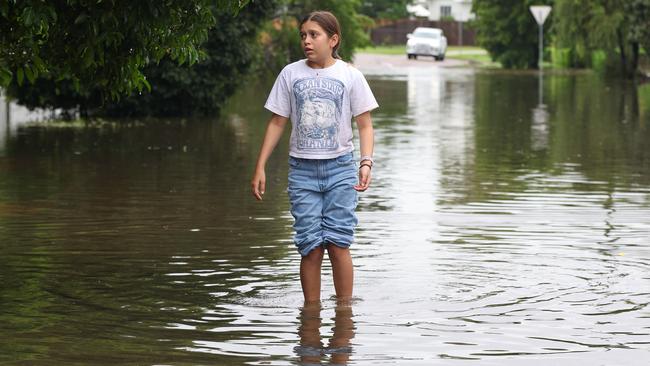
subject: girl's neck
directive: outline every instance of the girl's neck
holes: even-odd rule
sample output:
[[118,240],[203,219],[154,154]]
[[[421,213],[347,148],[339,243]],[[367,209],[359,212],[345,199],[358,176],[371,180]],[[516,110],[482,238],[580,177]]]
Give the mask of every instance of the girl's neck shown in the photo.
[[318,69],[322,69],[331,66],[335,64],[337,59],[336,59],[330,55],[328,59],[316,61],[307,60],[307,65],[311,68]]

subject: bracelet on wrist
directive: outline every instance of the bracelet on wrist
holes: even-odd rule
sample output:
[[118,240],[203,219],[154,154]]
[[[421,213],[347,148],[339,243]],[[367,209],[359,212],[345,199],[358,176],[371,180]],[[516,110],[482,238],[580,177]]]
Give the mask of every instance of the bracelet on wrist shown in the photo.
[[372,157],[368,155],[364,155],[366,156],[361,156],[360,161],[361,162],[368,161],[372,164],[374,164],[374,161]]

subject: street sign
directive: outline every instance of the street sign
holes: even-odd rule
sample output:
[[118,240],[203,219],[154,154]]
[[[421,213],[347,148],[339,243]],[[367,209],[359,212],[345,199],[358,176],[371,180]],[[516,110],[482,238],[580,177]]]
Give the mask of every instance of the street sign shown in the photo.
[[545,21],[545,20],[551,11],[551,6],[530,6],[529,8],[536,21],[539,25],[543,25]]
[[539,53],[538,66],[542,71],[543,61],[543,25],[547,17],[551,11],[551,6],[530,6],[529,8],[537,23],[539,27]]

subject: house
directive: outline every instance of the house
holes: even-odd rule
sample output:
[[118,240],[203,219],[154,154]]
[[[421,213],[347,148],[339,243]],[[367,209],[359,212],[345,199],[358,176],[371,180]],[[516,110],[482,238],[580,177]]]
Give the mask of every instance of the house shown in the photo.
[[471,12],[472,4],[472,0],[415,0],[413,3],[413,8],[424,8],[428,10],[428,20],[437,21],[451,19],[461,22],[465,22],[474,18],[474,14]]

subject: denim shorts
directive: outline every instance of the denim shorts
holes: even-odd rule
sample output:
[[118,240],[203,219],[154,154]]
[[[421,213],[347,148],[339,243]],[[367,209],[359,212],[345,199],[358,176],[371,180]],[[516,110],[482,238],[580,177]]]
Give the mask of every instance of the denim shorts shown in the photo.
[[293,227],[295,231],[294,242],[301,255],[306,256],[314,249],[321,245],[325,246],[332,244],[347,249],[352,243],[355,228],[358,222],[355,212],[358,200],[357,192],[353,187],[359,182],[352,152],[331,159],[306,159],[289,157],[288,193],[291,206],[291,213],[295,220]]

